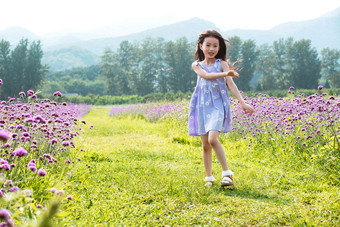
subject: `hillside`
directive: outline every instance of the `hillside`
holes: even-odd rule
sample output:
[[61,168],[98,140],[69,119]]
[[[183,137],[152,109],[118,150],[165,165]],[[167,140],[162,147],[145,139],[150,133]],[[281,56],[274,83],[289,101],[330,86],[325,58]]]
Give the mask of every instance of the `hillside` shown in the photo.
[[[119,46],[122,41],[127,40],[131,42],[140,41],[147,37],[162,37],[166,40],[175,40],[184,36],[190,41],[195,41],[199,33],[206,29],[215,29],[221,32],[227,38],[233,36],[238,36],[242,39],[254,39],[258,45],[266,43],[270,44],[274,41],[283,38],[292,37],[296,40],[304,38],[312,40],[312,46],[319,51],[327,47],[334,49],[340,49],[340,7],[333,11],[312,20],[296,22],[290,22],[278,25],[268,30],[246,30],[238,29],[222,31],[211,22],[198,18],[193,18],[188,20],[161,26],[143,31],[134,33],[128,35],[102,38],[88,39],[77,37],[71,35],[62,37],[51,37],[42,39],[42,46],[45,54],[42,62],[51,65],[51,70],[62,70],[80,66],[89,66],[98,63],[106,47],[114,50]],[[0,40],[3,39],[10,41],[14,46],[20,39],[24,37],[30,40],[37,40],[40,38],[28,30],[21,28],[15,27],[0,31]]]

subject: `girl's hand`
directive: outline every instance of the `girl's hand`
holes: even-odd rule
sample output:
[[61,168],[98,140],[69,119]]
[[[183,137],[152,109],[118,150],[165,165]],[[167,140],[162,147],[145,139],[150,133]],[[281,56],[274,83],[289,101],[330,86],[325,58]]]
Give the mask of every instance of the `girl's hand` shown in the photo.
[[241,107],[243,111],[246,111],[244,112],[248,114],[251,115],[255,112],[254,111],[253,107],[245,103],[244,103],[240,105],[242,106]]
[[230,76],[234,78],[238,78],[239,76],[239,74],[234,70],[230,70],[227,74],[227,76]]

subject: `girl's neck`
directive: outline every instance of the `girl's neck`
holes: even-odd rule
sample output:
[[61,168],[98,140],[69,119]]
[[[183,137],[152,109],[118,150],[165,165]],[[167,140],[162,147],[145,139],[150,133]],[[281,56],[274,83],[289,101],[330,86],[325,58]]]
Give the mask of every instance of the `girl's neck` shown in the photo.
[[212,65],[216,62],[216,58],[209,58],[207,59],[208,58],[205,59],[201,62],[205,65]]

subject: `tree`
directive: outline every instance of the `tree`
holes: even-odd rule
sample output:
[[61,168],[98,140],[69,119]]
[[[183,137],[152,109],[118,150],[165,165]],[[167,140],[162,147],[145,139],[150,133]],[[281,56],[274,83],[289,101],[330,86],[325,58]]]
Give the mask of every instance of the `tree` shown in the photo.
[[115,57],[114,61],[118,63],[118,68],[114,69],[118,71],[118,73],[116,76],[115,82],[117,86],[116,87],[117,90],[119,95],[127,95],[132,94],[133,86],[135,85],[135,81],[134,80],[137,73],[137,69],[138,65],[137,59],[139,58],[137,50],[137,48],[133,46],[128,40],[121,42],[120,46],[117,50],[117,54],[113,56]]
[[118,63],[114,61],[115,57],[115,53],[111,50],[110,49],[106,49],[103,56],[101,58],[101,64],[100,62],[101,67],[102,75],[104,75],[106,78],[108,85],[108,94],[113,95],[118,95],[117,84],[115,83],[116,79],[117,76],[119,72],[118,69]]
[[163,38],[159,38],[158,37],[157,42],[155,49],[156,49],[155,55],[156,59],[155,65],[156,63],[156,78],[155,91],[158,92],[165,93],[169,90],[168,85],[168,73],[169,69],[166,64],[165,59],[165,42]]
[[275,78],[275,54],[273,50],[272,51],[272,46],[268,46],[268,44],[263,44],[265,45],[260,46],[258,60],[256,68],[256,72],[260,75],[258,88],[257,90],[268,90],[277,89],[278,85],[277,81],[278,81],[276,76]]
[[340,51],[335,49],[324,48],[321,52],[321,59],[322,73],[326,78],[326,82],[328,82],[331,87],[340,88]]
[[156,41],[149,37],[143,40],[141,45],[140,56],[140,62],[139,66],[140,70],[138,70],[138,74],[135,75],[139,76],[135,79],[135,84],[138,96],[139,95],[145,95],[149,93],[153,93],[154,91],[156,76],[157,72],[156,57]]
[[41,49],[40,42],[33,42],[29,47],[29,41],[26,39],[21,39],[17,45],[13,50],[9,52],[9,42],[1,41],[0,46],[1,55],[0,60],[0,70],[3,75],[3,80],[5,84],[2,95],[2,97],[19,95],[17,94],[21,91],[26,91],[30,89],[36,90],[40,85],[44,77],[47,70],[47,66],[41,64],[43,53]]
[[235,80],[235,81],[240,89],[245,91],[249,91],[250,89],[250,84],[249,84],[254,75],[254,74],[256,67],[256,61],[259,53],[256,49],[256,45],[255,41],[249,39],[249,40],[244,41],[242,45],[241,52],[243,61],[240,63],[243,69],[240,73],[240,77]]
[[43,56],[43,52],[41,48],[40,41],[36,42],[32,42],[29,49],[28,50],[26,62],[26,67],[24,77],[25,84],[24,82],[22,89],[23,90],[25,91],[31,89],[35,90],[41,83],[43,80],[48,69],[47,65],[42,65],[41,62]]
[[232,62],[234,62],[241,58],[241,51],[242,41],[240,37],[236,36],[233,36],[228,39],[231,44],[228,48],[228,52],[227,50],[228,55],[228,59]]
[[2,40],[0,42],[0,79],[2,79],[4,84],[2,87],[3,89],[0,89],[0,93],[1,97],[5,97],[3,90],[4,89],[6,89],[7,90],[6,86],[8,86],[7,82],[9,82],[11,77],[10,72],[10,61],[11,63],[10,54],[10,44],[8,41]]
[[311,89],[315,89],[318,85],[318,81],[322,75],[320,74],[321,68],[321,63],[318,58],[318,54],[315,48],[311,48],[311,41],[309,40],[302,39],[295,42],[290,48],[288,52],[288,56],[290,61],[291,75],[291,81],[293,85],[297,88]]

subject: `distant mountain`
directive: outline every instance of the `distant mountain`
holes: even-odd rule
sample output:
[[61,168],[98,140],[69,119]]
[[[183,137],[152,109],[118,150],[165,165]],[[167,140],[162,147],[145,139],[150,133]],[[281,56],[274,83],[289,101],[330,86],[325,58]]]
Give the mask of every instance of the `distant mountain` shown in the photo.
[[[139,41],[149,36],[152,37],[162,37],[166,40],[175,40],[184,36],[188,38],[191,41],[196,40],[199,33],[206,29],[213,29],[220,30],[213,23],[197,18],[193,18],[193,19],[160,27],[136,33],[130,35],[110,38],[106,38],[94,39],[86,41],[82,41],[70,42],[59,45],[50,46],[45,48],[45,54],[43,60],[43,62],[51,66],[51,70],[62,70],[80,66],[86,66],[86,63],[82,59],[90,60],[88,66],[98,63],[102,54],[107,47],[114,50],[118,48],[121,42],[125,40],[134,41]],[[88,52],[81,52],[78,50],[85,50]],[[61,54],[58,50],[62,50]]]
[[274,41],[283,38],[292,37],[296,40],[303,39],[311,39],[313,48],[314,46],[319,52],[324,48],[328,47],[332,49],[340,49],[340,6],[339,8],[316,19],[306,21],[298,22],[290,22],[281,24],[271,29],[267,30],[230,30],[223,33],[226,37],[234,36],[234,35],[238,36],[242,39],[253,39],[259,44],[269,43],[270,44]]
[[86,49],[98,55],[102,55],[105,49],[105,48],[109,48],[114,49],[118,48],[121,42],[125,40],[132,41],[139,41],[147,37],[162,37],[166,40],[175,40],[181,37],[185,36],[191,41],[197,39],[197,35],[201,32],[206,29],[212,29],[221,30],[212,23],[199,18],[195,18],[188,20],[147,30],[140,32],[124,36],[106,38],[94,39],[66,44],[57,45],[46,47],[46,50],[54,50],[62,48],[67,48],[71,46],[76,46],[81,48]]
[[[268,30],[246,30],[238,29],[222,31],[211,22],[198,18],[193,18],[189,20],[179,22],[157,27],[133,33],[128,35],[114,36],[118,34],[126,33],[133,30],[133,27],[115,33],[114,29],[120,29],[118,25],[111,26],[112,32],[108,26],[108,33],[106,33],[105,28],[98,28],[98,30],[92,30],[93,34],[87,33],[87,35],[77,34],[73,33],[62,37],[45,37],[41,39],[44,52],[43,62],[49,64],[52,70],[62,70],[80,66],[87,66],[99,63],[100,57],[104,52],[105,48],[110,48],[114,50],[119,47],[120,43],[125,40],[132,42],[141,40],[147,37],[162,37],[166,40],[175,40],[183,36],[187,37],[189,41],[195,41],[199,33],[206,29],[214,29],[222,33],[223,36],[227,38],[235,35],[243,39],[254,39],[258,45],[266,43],[270,44],[274,41],[282,38],[293,37],[296,41],[303,38],[312,40],[312,46],[317,48],[318,51],[326,47],[334,49],[340,49],[340,7],[333,11],[312,20],[297,22],[290,22],[281,24]],[[22,28],[14,27],[0,31],[0,40],[3,39],[10,41],[13,46],[23,37],[33,40],[37,40],[40,38],[29,31]],[[110,32],[111,36],[104,38],[90,38],[107,34],[108,35]],[[157,23],[155,23],[149,26],[156,26]]]
[[12,46],[13,45],[16,45],[22,38],[26,38],[30,40],[31,41],[40,40],[40,38],[36,35],[28,30],[20,27],[10,27],[6,29],[1,31],[0,32],[0,40],[4,39],[5,40],[10,42]]
[[94,65],[99,63],[99,56],[92,53],[92,52],[77,47],[73,47],[71,48],[63,49],[52,51],[48,51],[44,53],[44,56],[42,60],[43,64],[46,64],[50,66],[50,70],[53,71],[59,71],[68,69],[76,67],[84,67]]

